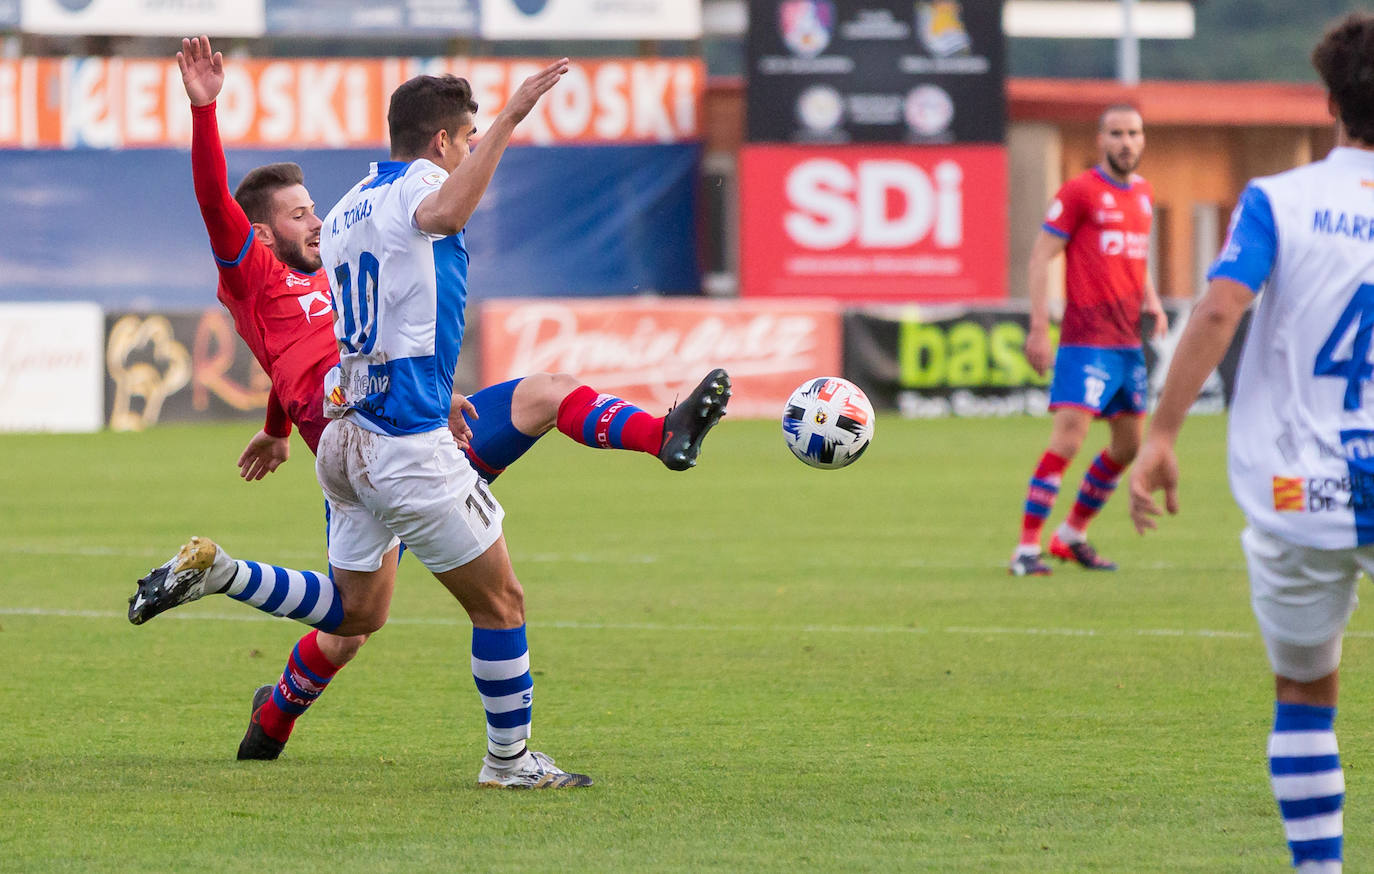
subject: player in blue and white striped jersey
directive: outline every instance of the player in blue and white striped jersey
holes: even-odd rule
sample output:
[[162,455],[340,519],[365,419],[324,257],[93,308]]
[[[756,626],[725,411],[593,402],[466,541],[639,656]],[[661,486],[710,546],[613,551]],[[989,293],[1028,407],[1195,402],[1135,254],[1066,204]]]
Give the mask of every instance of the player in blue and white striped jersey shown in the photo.
[[515,127],[569,68],[564,58],[525,80],[495,119],[479,150],[471,152],[476,107],[468,82],[451,76],[412,78],[393,92],[388,115],[392,161],[380,162],[326,215],[321,232],[320,254],[331,285],[340,362],[335,380],[326,386],[326,414],[332,419],[318,443],[317,475],[331,507],[329,557],[340,591],[389,598],[398,543],[402,541],[463,605],[473,623],[471,667],[487,714],[487,752],[478,779],[482,785],[507,788],[552,788],[591,785],[589,777],[560,770],[547,755],[529,750],[533,684],[525,632],[523,592],[511,566],[501,528],[503,512],[448,430],[454,371],[463,336],[468,257],[462,232],[493,175]]
[[1362,572],[1374,572],[1374,367],[1374,88],[1374,15],[1351,14],[1326,34],[1312,55],[1338,117],[1337,146],[1323,161],[1251,182],[1236,208],[1225,248],[1209,272],[1210,286],[1184,330],[1131,481],[1132,518],[1139,532],[1153,527],[1160,512],[1152,493],[1164,489],[1168,513],[1178,512],[1175,439],[1203,381],[1221,360],[1245,311],[1262,291],[1243,351],[1229,422],[1229,468],[1232,490],[1249,523],[1241,538],[1249,570],[1253,606],[1275,676],[1277,707],[1268,749],[1271,779],[1295,867],[1306,874],[1333,874],[1342,868],[1344,781],[1334,729],[1342,635],[1356,603],[1356,583]]

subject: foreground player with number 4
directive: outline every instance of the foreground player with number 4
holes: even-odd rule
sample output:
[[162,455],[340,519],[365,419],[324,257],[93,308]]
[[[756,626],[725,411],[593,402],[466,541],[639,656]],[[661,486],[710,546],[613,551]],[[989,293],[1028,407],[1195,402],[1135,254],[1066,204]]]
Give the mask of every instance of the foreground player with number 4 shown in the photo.
[[564,58],[525,80],[494,120],[477,153],[470,153],[476,107],[468,82],[451,76],[414,78],[395,89],[389,106],[391,161],[380,162],[325,216],[319,248],[333,296],[341,363],[326,386],[326,415],[332,419],[320,439],[316,464],[318,478],[331,506],[329,560],[342,587],[365,590],[383,587],[394,571],[397,545],[402,541],[460,602],[473,622],[472,669],[487,712],[488,751],[477,779],[485,787],[550,788],[592,785],[589,776],[561,771],[547,755],[529,750],[532,692],[522,589],[512,569],[501,527],[504,512],[452,438],[448,427],[454,370],[462,339],[468,260],[463,231],[491,179],[516,126],[569,68]]
[[1163,489],[1168,513],[1178,513],[1176,437],[1205,379],[1221,361],[1244,313],[1262,290],[1242,354],[1230,412],[1229,469],[1231,488],[1248,522],[1241,539],[1249,570],[1252,604],[1275,677],[1276,706],[1268,747],[1271,780],[1295,868],[1306,874],[1336,874],[1342,870],[1344,779],[1334,730],[1342,636],[1354,607],[1358,577],[1374,570],[1374,399],[1371,395],[1371,326],[1374,322],[1374,243],[1367,229],[1374,175],[1374,16],[1356,13],[1329,31],[1313,52],[1313,62],[1329,93],[1329,105],[1338,118],[1336,146],[1323,161],[1250,182],[1234,212],[1226,246],[1209,272],[1210,284],[1182,334],[1131,482],[1131,515],[1138,532],[1153,528],[1160,511],[1152,495]]

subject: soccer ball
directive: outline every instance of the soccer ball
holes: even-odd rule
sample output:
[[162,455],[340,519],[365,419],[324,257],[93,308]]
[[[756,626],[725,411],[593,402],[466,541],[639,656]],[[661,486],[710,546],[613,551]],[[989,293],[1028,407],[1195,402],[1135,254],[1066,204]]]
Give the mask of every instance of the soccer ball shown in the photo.
[[797,388],[788,399],[782,418],[783,435],[789,449],[801,460],[812,467],[830,469],[847,466],[859,458],[867,448],[873,438],[875,419],[873,409],[864,392],[851,382],[837,377],[822,377],[809,380]]

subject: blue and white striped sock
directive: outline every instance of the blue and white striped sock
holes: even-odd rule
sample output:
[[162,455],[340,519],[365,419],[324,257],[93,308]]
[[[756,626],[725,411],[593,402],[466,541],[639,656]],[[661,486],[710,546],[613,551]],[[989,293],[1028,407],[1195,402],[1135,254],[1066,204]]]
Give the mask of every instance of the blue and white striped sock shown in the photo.
[[489,752],[494,756],[509,758],[521,753],[531,732],[532,712],[532,687],[525,625],[516,628],[500,630],[473,627],[471,664],[476,686],[481,696],[486,717]]
[[1294,866],[1306,874],[1335,874],[1342,869],[1344,779],[1334,729],[1335,708],[1276,702],[1274,728],[1267,747],[1274,795],[1278,802]]
[[333,632],[343,620],[342,600],[332,579],[318,572],[293,570],[246,560],[234,560],[234,575],[224,593],[230,597],[271,615],[293,619],[324,632]]

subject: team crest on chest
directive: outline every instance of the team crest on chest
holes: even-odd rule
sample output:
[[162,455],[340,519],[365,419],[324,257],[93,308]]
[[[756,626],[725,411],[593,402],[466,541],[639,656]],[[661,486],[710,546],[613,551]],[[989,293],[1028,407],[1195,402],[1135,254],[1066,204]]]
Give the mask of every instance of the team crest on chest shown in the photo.
[[296,297],[309,323],[317,316],[331,316],[331,300],[329,294],[321,289]]

